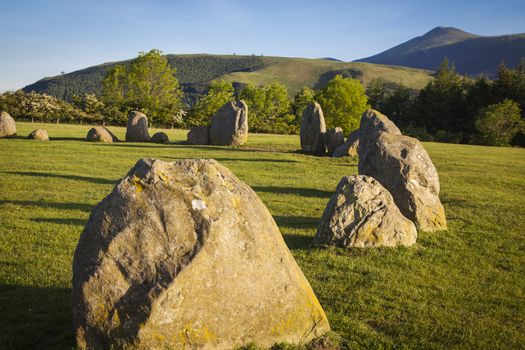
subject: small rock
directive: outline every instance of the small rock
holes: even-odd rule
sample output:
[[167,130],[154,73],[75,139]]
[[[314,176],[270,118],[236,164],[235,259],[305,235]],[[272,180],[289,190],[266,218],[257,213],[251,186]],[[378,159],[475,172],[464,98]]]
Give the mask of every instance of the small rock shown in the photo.
[[154,143],[165,144],[169,143],[169,138],[167,134],[163,132],[157,132],[152,136],[151,141]]
[[33,131],[28,135],[28,139],[32,139],[42,141],[49,141],[49,137],[47,131],[42,129],[37,129]]
[[345,143],[340,146],[336,149],[332,155],[332,157],[341,157],[348,156],[355,157],[358,155],[359,141],[359,135],[360,133],[358,129],[351,132],[348,137]]
[[116,142],[120,141],[118,139],[110,130],[103,126],[95,126],[89,130],[86,137],[87,141],[98,142],[106,142],[110,143],[112,142]]
[[333,155],[334,151],[344,143],[344,136],[342,128],[338,127],[326,131],[325,136],[325,141],[327,149],[329,155]]

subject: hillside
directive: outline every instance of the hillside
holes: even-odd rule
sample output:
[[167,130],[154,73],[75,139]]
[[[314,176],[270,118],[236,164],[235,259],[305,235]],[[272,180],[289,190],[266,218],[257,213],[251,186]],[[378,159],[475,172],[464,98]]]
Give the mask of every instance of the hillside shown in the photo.
[[[401,83],[413,89],[421,89],[431,78],[428,71],[399,67],[395,67],[355,62],[342,62],[334,60],[275,57],[226,55],[167,55],[168,59],[171,65],[177,68],[177,77],[183,88],[191,97],[202,93],[210,80],[219,79],[243,84],[252,83],[257,85],[275,82],[280,82],[286,85],[292,95],[304,86],[320,88],[335,75],[340,74],[362,80],[365,84],[369,83],[372,79],[381,77],[387,82],[397,84]],[[86,93],[98,93],[101,89],[101,82],[108,69],[117,64],[125,64],[130,61],[107,63],[58,76],[45,78],[22,89],[27,92],[33,91],[49,94],[62,99],[69,100],[75,95],[82,95]]]
[[422,36],[414,38],[406,42],[373,56],[356,61],[361,62],[394,65],[431,70],[435,70],[445,57],[455,64],[457,71],[462,74],[474,76],[483,74],[491,77],[495,77],[498,65],[503,61],[510,67],[515,67],[525,55],[525,33],[520,34],[486,37],[465,32],[459,29],[448,27],[437,27]]

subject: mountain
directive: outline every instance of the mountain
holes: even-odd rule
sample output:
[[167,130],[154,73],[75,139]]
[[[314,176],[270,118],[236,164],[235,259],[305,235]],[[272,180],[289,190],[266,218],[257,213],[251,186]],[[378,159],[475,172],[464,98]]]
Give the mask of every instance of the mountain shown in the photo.
[[443,58],[447,57],[455,66],[459,73],[472,76],[485,75],[492,78],[496,77],[498,64],[505,62],[508,67],[516,67],[522,58],[525,58],[525,33],[520,34],[496,36],[481,36],[469,33],[456,28],[448,27],[436,27],[427,33],[373,56],[356,61],[363,62],[401,66],[432,70],[437,69]]
[[[279,82],[286,85],[292,96],[304,86],[315,88],[321,87],[337,74],[362,80],[365,85],[375,78],[382,78],[386,83],[397,84],[401,83],[413,89],[420,89],[431,79],[430,72],[413,68],[395,67],[357,62],[343,62],[327,59],[313,59],[259,56],[217,55],[199,54],[195,55],[166,55],[170,65],[177,68],[176,75],[188,98],[187,102],[191,104],[197,97],[205,91],[208,83],[214,79],[223,79],[239,86],[250,83],[257,85]],[[117,64],[128,64],[128,60],[119,62],[106,63],[77,71],[52,77],[44,78],[22,89],[26,92],[34,91],[51,95],[66,100],[71,100],[73,96],[88,93],[99,93],[102,87],[101,83],[108,69]]]

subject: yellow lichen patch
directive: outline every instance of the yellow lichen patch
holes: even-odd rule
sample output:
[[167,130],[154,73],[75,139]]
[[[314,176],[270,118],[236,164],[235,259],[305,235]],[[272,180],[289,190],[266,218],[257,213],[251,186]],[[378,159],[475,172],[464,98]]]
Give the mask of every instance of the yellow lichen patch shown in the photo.
[[131,180],[133,184],[136,188],[137,192],[141,192],[144,188],[144,184],[142,183],[142,179],[136,176],[133,176],[133,178]]
[[175,341],[181,345],[182,349],[191,349],[196,346],[204,344],[209,342],[217,337],[217,335],[211,331],[205,326],[198,326],[194,324],[187,324],[177,335]]

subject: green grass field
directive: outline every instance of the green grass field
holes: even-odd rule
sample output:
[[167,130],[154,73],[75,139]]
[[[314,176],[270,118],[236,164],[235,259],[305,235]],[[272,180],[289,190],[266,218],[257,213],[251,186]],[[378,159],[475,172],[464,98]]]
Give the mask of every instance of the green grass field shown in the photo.
[[[72,255],[80,234],[93,206],[109,193],[116,182],[140,157],[154,157],[169,161],[186,158],[215,158],[253,188],[272,213],[288,245],[326,311],[333,330],[339,334],[347,348],[443,349],[448,348],[495,349],[525,349],[525,150],[435,143],[424,143],[440,174],[442,195],[450,230],[432,234],[421,232],[416,247],[394,249],[319,249],[310,246],[323,210],[341,177],[357,172],[357,160],[307,156],[298,152],[299,140],[298,136],[250,135],[249,143],[241,148],[202,146],[139,144],[128,143],[100,144],[82,141],[89,126],[49,125],[17,123],[19,134],[24,136],[37,127],[44,127],[55,140],[39,142],[24,139],[0,140],[0,330],[0,349],[68,349],[74,347],[70,299]],[[173,142],[185,140],[185,131],[168,130]],[[124,136],[124,128],[112,128],[120,138]]]

